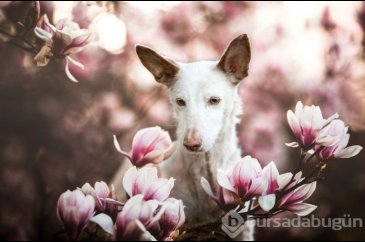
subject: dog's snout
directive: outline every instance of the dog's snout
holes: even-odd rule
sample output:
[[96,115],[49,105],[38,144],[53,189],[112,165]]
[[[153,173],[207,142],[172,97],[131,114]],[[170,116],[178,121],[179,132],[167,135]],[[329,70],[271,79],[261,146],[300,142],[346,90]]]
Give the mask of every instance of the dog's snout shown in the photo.
[[190,131],[189,129],[184,139],[184,141],[183,143],[186,148],[191,151],[198,151],[200,150],[202,145],[202,141],[200,136],[196,130],[195,129],[191,129]]

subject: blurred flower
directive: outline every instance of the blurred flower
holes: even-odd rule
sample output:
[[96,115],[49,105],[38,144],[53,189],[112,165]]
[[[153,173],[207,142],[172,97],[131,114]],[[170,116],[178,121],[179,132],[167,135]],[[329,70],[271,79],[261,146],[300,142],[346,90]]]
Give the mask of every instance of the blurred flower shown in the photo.
[[170,157],[173,153],[175,146],[172,142],[170,137],[168,133],[159,127],[153,127],[149,128],[146,128],[138,131],[133,139],[132,148],[131,152],[129,154],[121,149],[119,144],[115,135],[114,136],[114,144],[116,148],[121,154],[125,156],[131,161],[134,166],[141,167],[149,163],[153,164],[157,164],[166,159]]
[[91,195],[95,200],[95,210],[98,212],[102,213],[106,213],[112,217],[114,219],[116,218],[118,206],[117,202],[112,202],[117,200],[116,199],[116,195],[113,184],[109,190],[109,188],[107,184],[105,182],[101,181],[102,182],[96,182],[93,188],[89,183],[84,184],[81,189],[82,192],[86,195]]
[[[311,204],[303,203],[303,201],[307,199],[312,195],[316,188],[316,182],[311,183],[303,185],[290,192],[282,197],[279,201],[279,208],[290,211],[298,215],[299,216],[305,216],[313,212],[317,207],[317,206]],[[299,179],[298,182],[300,181]]]
[[77,82],[74,76],[70,73],[69,68],[69,64],[70,62],[79,68],[84,69],[83,65],[70,57],[70,55],[81,51],[86,45],[90,43],[92,36],[91,32],[85,29],[80,29],[78,24],[72,21],[67,19],[63,19],[59,20],[55,26],[49,23],[48,18],[49,17],[43,16],[41,20],[38,22],[38,26],[34,30],[35,34],[41,39],[45,41],[45,46],[41,50],[36,56],[35,60],[37,61],[38,66],[45,66],[48,62],[51,57],[60,58],[66,58],[66,65],[65,70],[68,77],[73,81]]
[[57,214],[59,219],[63,225],[65,229],[70,240],[76,240],[82,230],[86,225],[89,221],[89,220],[93,215],[95,206],[95,202],[92,196],[88,195],[85,196],[81,191],[77,190],[72,191],[72,192],[68,190],[61,195],[58,201],[57,206]]
[[160,229],[164,230],[163,231],[163,238],[167,238],[174,231],[181,227],[185,222],[185,215],[184,208],[182,200],[178,200],[174,198],[168,198],[163,204],[167,207],[166,208],[159,221]]
[[332,121],[338,117],[337,113],[326,119],[323,118],[322,113],[319,107],[314,105],[310,106],[304,106],[300,100],[296,106],[294,114],[290,109],[287,114],[288,123],[296,138],[298,142],[288,143],[285,145],[292,147],[297,147],[299,146],[305,149],[309,149],[314,143],[321,144],[327,146],[333,145],[337,140],[332,137],[326,137],[322,136],[320,139],[318,136],[320,131]]
[[123,51],[123,47],[127,44],[127,30],[125,25],[123,21],[119,18],[113,14],[107,13],[101,13],[95,18],[91,24],[90,28],[96,33],[97,42],[100,47],[113,54],[119,54]]
[[13,1],[1,1],[0,4],[0,8],[2,8],[7,6]]
[[142,193],[144,201],[151,200],[156,199],[154,200],[162,201],[166,200],[169,196],[172,189],[174,185],[174,179],[172,178],[169,179],[159,178],[157,174],[157,168],[153,167],[144,167],[138,170],[136,167],[132,167],[124,174],[123,181],[123,187],[128,195],[131,197]]
[[158,211],[159,203],[155,200],[145,201],[142,195],[138,195],[129,199],[120,213],[118,214],[116,224],[116,236],[117,240],[123,240],[136,241],[147,240],[149,241],[153,240],[157,240],[150,234],[151,233],[147,230],[156,225],[162,214],[162,213]]
[[319,160],[326,160],[332,157],[339,158],[350,158],[357,155],[364,147],[357,145],[347,147],[349,140],[350,136],[348,133],[348,128],[342,120],[334,120],[326,127],[321,131],[321,135],[326,136],[337,138],[338,142],[332,146],[324,147],[320,145],[316,145],[314,148],[314,152],[316,152],[316,155]]

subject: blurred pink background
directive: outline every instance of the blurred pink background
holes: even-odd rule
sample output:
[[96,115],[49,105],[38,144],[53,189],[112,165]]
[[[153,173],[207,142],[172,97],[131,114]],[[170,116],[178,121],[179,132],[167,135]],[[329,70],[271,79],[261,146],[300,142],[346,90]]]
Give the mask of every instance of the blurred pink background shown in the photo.
[[[299,154],[283,145],[293,140],[286,119],[286,110],[291,109],[299,99],[306,104],[320,105],[326,117],[336,112],[350,126],[351,134],[350,144],[365,145],[365,3],[358,2],[163,2],[41,2],[41,11],[48,14],[53,22],[67,16],[95,33],[96,41],[75,57],[86,66],[85,72],[72,68],[80,83],[73,83],[65,76],[63,63],[54,61],[44,68],[38,68],[33,61],[33,56],[7,43],[5,38],[0,37],[0,188],[0,238],[7,240],[53,239],[61,228],[57,220],[55,210],[57,198],[63,191],[82,186],[85,182],[110,181],[123,159],[114,148],[111,135],[117,134],[123,147],[129,147],[134,133],[143,127],[160,125],[174,137],[176,124],[171,115],[167,88],[156,83],[151,75],[138,60],[134,47],[137,43],[148,45],[163,54],[184,62],[205,59],[218,59],[229,41],[240,34],[247,33],[251,42],[252,54],[249,77],[241,82],[240,89],[244,105],[244,114],[237,130],[244,153],[258,158],[263,165],[274,160],[282,173],[292,170]],[[314,215],[318,217],[342,217],[346,214],[365,219],[365,153],[361,152],[359,156],[348,160],[333,160],[317,190],[309,202],[320,205]],[[334,231],[329,228],[289,229],[257,230],[257,239],[342,240],[365,240],[363,228],[346,228],[340,231]],[[0,27],[5,20],[1,17],[9,10],[3,7],[0,14]]]

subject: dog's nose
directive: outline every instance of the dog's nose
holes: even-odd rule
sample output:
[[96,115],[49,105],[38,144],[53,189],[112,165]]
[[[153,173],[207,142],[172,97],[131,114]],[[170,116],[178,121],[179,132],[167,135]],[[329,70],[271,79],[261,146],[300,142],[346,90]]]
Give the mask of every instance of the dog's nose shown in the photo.
[[189,150],[192,151],[198,151],[201,149],[202,143],[201,139],[198,133],[195,129],[193,129],[188,131],[184,139],[183,145]]

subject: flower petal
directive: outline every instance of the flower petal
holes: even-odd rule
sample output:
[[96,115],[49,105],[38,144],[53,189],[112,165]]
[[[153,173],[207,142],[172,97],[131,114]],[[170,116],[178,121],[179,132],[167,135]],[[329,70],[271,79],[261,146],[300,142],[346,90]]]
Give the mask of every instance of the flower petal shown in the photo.
[[219,185],[224,188],[230,191],[235,192],[235,190],[231,183],[230,182],[228,178],[224,173],[222,170],[218,169],[217,174],[217,180]]
[[207,180],[203,177],[201,177],[201,185],[203,189],[209,197],[213,198],[216,196],[213,193],[211,186]]
[[313,211],[317,209],[317,206],[315,205],[304,203],[298,203],[296,204],[292,204],[286,207],[286,209],[294,213],[299,216],[306,216],[313,212]]
[[99,225],[104,231],[110,234],[114,234],[114,225],[112,219],[107,215],[103,213],[101,213],[91,218],[90,221],[95,223]]
[[268,194],[270,195],[260,196],[259,199],[259,204],[262,209],[267,212],[271,210],[275,205],[276,201],[276,195],[274,194]]
[[130,160],[131,160],[131,158],[130,154],[122,150],[117,139],[116,135],[113,135],[113,139],[114,145],[117,151],[126,157]]
[[78,81],[72,74],[69,69],[69,61],[67,57],[66,59],[65,72],[68,78],[72,81],[77,83]]
[[293,142],[289,143],[285,143],[286,146],[294,148],[300,147],[299,146],[298,142]]
[[340,158],[350,158],[355,156],[359,154],[359,153],[363,148],[364,147],[357,145],[353,145],[355,146],[350,146],[344,149],[338,151],[336,150],[334,154],[335,157]]

